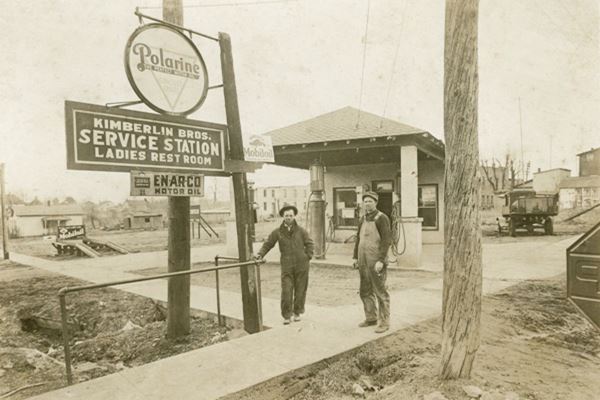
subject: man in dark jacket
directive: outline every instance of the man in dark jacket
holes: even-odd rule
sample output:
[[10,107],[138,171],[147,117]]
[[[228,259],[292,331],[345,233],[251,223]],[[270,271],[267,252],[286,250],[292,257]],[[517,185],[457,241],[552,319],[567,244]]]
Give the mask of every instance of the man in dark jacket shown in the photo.
[[306,230],[297,224],[295,217],[298,212],[297,207],[290,205],[286,205],[278,212],[284,219],[282,224],[272,232],[257,254],[258,259],[262,259],[274,246],[278,242],[281,255],[280,261],[281,265],[281,312],[284,319],[284,324],[289,324],[293,313],[294,321],[300,321],[301,317],[305,310],[305,303],[309,271],[309,261],[313,255],[314,245]]
[[375,329],[376,334],[389,330],[390,298],[386,287],[387,267],[388,261],[387,256],[391,241],[391,232],[389,218],[377,209],[378,194],[374,192],[365,192],[362,197],[365,211],[365,215],[359,220],[358,233],[354,251],[354,266],[359,269],[360,277],[360,296],[363,303],[366,319],[358,325],[364,327],[376,325],[379,319],[379,326]]

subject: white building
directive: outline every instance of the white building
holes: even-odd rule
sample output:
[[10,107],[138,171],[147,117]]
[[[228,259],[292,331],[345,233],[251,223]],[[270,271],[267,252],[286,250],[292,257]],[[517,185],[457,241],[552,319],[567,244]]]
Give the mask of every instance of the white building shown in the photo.
[[57,234],[58,226],[73,225],[83,225],[85,213],[79,205],[41,205],[37,206],[19,205],[14,205],[9,212],[9,234],[13,237],[23,237],[32,236],[53,235]]
[[254,199],[258,220],[264,220],[278,216],[278,210],[286,204],[293,205],[297,207],[301,217],[304,217],[306,210],[310,192],[308,184],[300,186],[278,186],[258,187],[254,188]]
[[560,209],[583,208],[588,208],[597,204],[600,203],[600,176],[596,175],[592,175],[590,176],[570,177],[561,181],[560,186],[559,197]]
[[541,194],[555,194],[559,192],[559,187],[561,182],[565,179],[571,177],[571,172],[569,169],[561,168],[556,168],[548,170],[542,171],[539,170],[533,174],[533,189],[536,193]]

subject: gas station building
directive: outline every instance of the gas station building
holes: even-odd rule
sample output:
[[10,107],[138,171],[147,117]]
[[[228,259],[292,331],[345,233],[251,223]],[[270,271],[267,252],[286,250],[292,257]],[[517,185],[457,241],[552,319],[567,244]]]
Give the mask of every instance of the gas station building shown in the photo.
[[378,209],[388,215],[392,223],[392,229],[397,229],[398,251],[403,254],[397,257],[399,265],[405,267],[420,267],[422,244],[443,243],[444,220],[443,209],[444,143],[426,131],[350,107],[346,107],[302,122],[268,132],[272,139],[276,165],[311,170],[311,200],[308,207],[318,211],[310,213],[308,227],[318,250],[320,240],[325,241],[325,228],[332,220],[336,240],[343,240],[355,234],[360,216],[362,192],[370,190],[379,192]]

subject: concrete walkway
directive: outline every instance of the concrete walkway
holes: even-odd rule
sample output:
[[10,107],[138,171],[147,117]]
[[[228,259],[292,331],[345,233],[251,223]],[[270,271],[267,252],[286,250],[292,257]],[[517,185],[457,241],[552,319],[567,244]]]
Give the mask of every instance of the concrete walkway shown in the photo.
[[[41,395],[34,399],[163,399],[167,398],[188,399],[213,399],[241,390],[279,375],[341,353],[380,337],[370,328],[360,329],[355,326],[364,318],[361,306],[320,307],[309,305],[304,320],[284,327],[281,323],[278,300],[263,298],[263,317],[265,325],[274,327],[267,331],[207,347]],[[505,244],[484,244],[484,293],[492,293],[526,279],[547,278],[565,272],[565,249],[575,238],[570,238],[557,242],[521,242]],[[15,254],[10,257],[15,261],[92,282],[100,282],[139,276],[127,271],[166,265],[166,251],[97,259],[56,262]],[[442,283],[439,279],[424,286],[391,293],[391,327],[389,333],[441,314]],[[160,300],[166,300],[166,282],[161,280],[127,285],[117,288]],[[214,312],[216,308],[214,288],[192,286],[191,307]],[[234,318],[241,318],[241,296],[237,293],[221,291],[222,313]],[[192,262],[212,259],[222,249],[218,245],[192,250]]]

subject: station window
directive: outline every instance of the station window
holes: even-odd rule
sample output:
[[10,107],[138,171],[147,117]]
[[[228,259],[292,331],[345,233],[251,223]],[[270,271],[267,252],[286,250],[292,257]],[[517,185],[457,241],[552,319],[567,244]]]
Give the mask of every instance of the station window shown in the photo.
[[264,189],[263,192],[263,197],[265,197],[266,199],[267,195],[267,189]]
[[149,217],[145,217],[145,223],[150,223],[150,218]]
[[424,230],[438,230],[438,184],[429,184],[427,185],[418,185],[418,216],[423,218],[422,226]]
[[336,227],[345,228],[355,227],[358,226],[357,198],[355,188],[351,187],[352,188],[334,188],[334,221]]
[[264,201],[263,206],[264,211],[267,211],[267,203],[265,202]]
[[273,188],[271,191],[271,197],[275,197],[275,191]]

